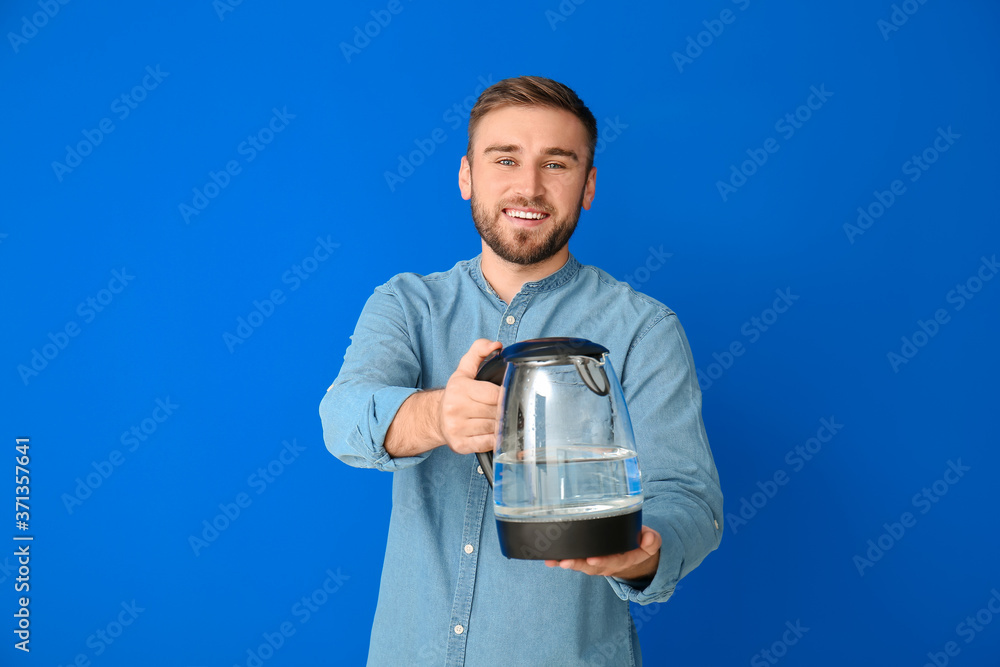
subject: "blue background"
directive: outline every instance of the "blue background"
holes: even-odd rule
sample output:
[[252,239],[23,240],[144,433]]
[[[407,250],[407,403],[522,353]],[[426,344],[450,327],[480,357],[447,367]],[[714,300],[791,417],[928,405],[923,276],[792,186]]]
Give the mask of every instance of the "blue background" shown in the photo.
[[[156,665],[252,665],[266,634],[294,628],[264,665],[362,664],[366,654],[389,515],[390,475],[346,467],[325,451],[317,409],[335,376],[362,306],[375,287],[399,271],[440,271],[479,253],[479,240],[456,182],[469,108],[485,82],[530,73],[573,86],[599,119],[602,139],[594,208],[584,213],[570,250],[672,307],[685,326],[703,382],[705,422],[726,497],[727,524],[721,547],[684,581],[671,602],[635,610],[647,665],[769,665],[764,649],[787,665],[847,665],[1000,664],[1000,619],[986,611],[972,635],[959,623],[985,609],[1000,582],[996,481],[999,280],[988,281],[961,307],[947,296],[998,252],[998,5],[983,1],[904,3],[910,14],[886,1],[778,4],[755,0],[620,4],[590,0],[484,4],[411,2],[331,3],[4,2],[2,34],[4,213],[0,223],[3,293],[1,465],[13,469],[15,437],[31,437],[30,530],[16,531],[10,504],[9,534],[31,534],[31,655],[14,650],[15,541],[0,551],[0,662],[5,665]],[[905,189],[861,235],[844,229],[898,178]],[[948,318],[906,364],[889,362],[940,308]],[[239,342],[225,341],[275,289],[284,300]],[[818,434],[822,418],[843,425],[807,462],[786,456]],[[242,143],[268,126],[278,109],[285,123],[253,157]],[[296,284],[293,272],[320,244],[340,244]],[[904,163],[928,149],[936,161],[911,182]],[[783,315],[768,314],[778,289],[798,297]],[[762,165],[743,164],[771,138],[778,147]],[[718,189],[741,165],[750,175],[731,193]],[[940,156],[932,151],[939,129],[958,135]],[[797,109],[802,121],[791,135],[775,124]],[[14,479],[5,473],[0,493],[13,506]],[[144,83],[127,115],[121,97]],[[806,109],[813,85],[831,94]],[[177,405],[161,423],[157,400]],[[306,618],[300,600],[323,599]],[[959,460],[968,471],[939,482]],[[785,633],[788,623],[809,629],[801,638]],[[87,310],[86,299],[104,299],[101,312]],[[134,275],[122,289],[112,271]],[[892,524],[912,514],[903,536]],[[96,632],[122,633],[107,644]],[[725,357],[735,341],[744,354]]]

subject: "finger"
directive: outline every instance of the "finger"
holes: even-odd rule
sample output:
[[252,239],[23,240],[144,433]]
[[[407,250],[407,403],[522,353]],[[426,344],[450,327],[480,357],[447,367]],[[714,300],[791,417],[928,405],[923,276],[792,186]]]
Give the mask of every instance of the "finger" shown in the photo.
[[481,436],[489,436],[491,440],[495,438],[496,428],[496,423],[495,419],[479,418],[472,418],[470,419],[462,420],[457,427],[453,435],[470,438]]
[[[606,556],[588,558],[587,563],[594,566],[601,567],[610,563],[613,569],[624,569],[637,564],[656,554],[662,545],[662,541],[658,533],[654,530],[644,526],[640,536],[640,543],[637,548],[627,552]],[[616,559],[621,562],[616,562],[611,559]]]
[[644,526],[642,529],[642,534],[639,548],[650,556],[655,554],[662,548],[662,539],[658,532],[650,528]]
[[644,552],[642,557],[637,559],[630,552],[627,554],[622,554],[611,556],[595,557],[587,558],[586,562],[588,566],[598,569],[603,570],[617,571],[631,566],[634,561],[644,560],[647,556]]
[[492,416],[496,413],[496,407],[499,402],[501,391],[499,386],[487,381],[463,380],[461,386],[464,393],[469,399],[482,406],[489,411]]
[[466,353],[461,359],[455,372],[469,378],[474,378],[479,368],[479,366],[486,357],[495,350],[499,349],[503,346],[498,342],[487,339],[477,339]]
[[480,435],[478,436],[460,438],[456,446],[451,447],[457,452],[462,454],[494,451],[496,442],[494,435]]
[[[487,419],[495,421],[498,413],[497,404],[479,401],[469,396],[466,391],[467,386],[485,384],[461,378],[458,382],[449,383],[441,404],[441,415],[442,419],[454,422],[463,421],[469,419]],[[475,393],[481,397],[479,388],[473,387]]]
[[603,566],[595,566],[590,564],[588,559],[578,559],[571,561],[563,561],[567,563],[566,568],[581,572],[588,575],[602,575],[616,571],[613,567]]

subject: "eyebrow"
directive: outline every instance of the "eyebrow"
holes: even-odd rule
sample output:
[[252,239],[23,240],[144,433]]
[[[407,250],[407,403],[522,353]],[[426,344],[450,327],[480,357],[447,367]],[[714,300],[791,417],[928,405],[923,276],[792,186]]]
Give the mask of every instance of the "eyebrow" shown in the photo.
[[[493,144],[484,149],[483,154],[487,155],[491,153],[521,153],[522,149],[519,145],[511,144]],[[577,155],[574,151],[557,147],[546,147],[541,152],[542,155],[547,155],[565,157],[569,158],[578,163],[579,159]]]

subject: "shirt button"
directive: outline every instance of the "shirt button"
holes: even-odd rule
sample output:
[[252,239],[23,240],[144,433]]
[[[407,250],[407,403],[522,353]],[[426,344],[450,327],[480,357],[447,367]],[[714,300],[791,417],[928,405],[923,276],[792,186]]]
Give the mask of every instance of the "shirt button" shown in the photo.
[[461,635],[464,631],[464,627],[460,624],[455,626],[454,631],[457,635]]
[[478,467],[477,465],[477,470],[478,474],[484,474],[481,465],[479,465]]
[[506,322],[509,326],[514,324],[516,320],[514,316],[510,315],[509,314],[506,318]]
[[470,554],[472,553],[474,549],[472,545],[471,544],[467,544],[466,546],[465,544],[464,550],[466,554]]

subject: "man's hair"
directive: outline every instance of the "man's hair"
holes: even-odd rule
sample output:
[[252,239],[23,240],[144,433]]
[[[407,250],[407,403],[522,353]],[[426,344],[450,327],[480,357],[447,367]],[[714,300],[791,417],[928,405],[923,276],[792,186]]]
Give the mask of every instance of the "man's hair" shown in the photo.
[[593,114],[575,92],[566,85],[547,78],[534,76],[523,76],[501,80],[483,91],[470,113],[468,127],[468,136],[467,157],[471,165],[473,157],[473,141],[476,128],[483,117],[491,111],[505,106],[546,107],[566,110],[574,114],[582,122],[588,137],[589,154],[587,158],[587,170],[588,174],[593,164],[597,140],[597,123]]

